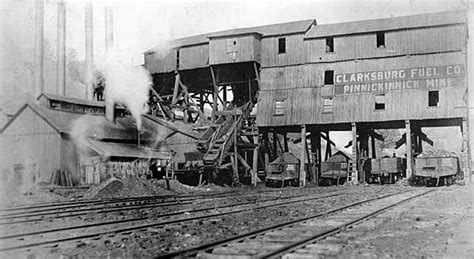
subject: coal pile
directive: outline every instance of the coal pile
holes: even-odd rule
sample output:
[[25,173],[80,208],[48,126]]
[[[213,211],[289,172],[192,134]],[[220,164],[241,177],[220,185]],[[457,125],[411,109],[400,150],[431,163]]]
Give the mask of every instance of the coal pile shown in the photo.
[[416,157],[421,158],[445,158],[452,157],[457,158],[458,156],[456,152],[438,149],[430,149],[432,150],[427,150]]

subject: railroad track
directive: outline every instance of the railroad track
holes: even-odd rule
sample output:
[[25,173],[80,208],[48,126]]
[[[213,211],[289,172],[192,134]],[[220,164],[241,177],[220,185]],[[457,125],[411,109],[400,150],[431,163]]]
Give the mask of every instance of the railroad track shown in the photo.
[[276,257],[291,258],[314,258],[328,249],[330,249],[331,243],[319,243],[330,236],[340,233],[354,225],[374,217],[392,208],[408,201],[429,193],[436,190],[416,190],[414,191],[406,191],[398,193],[394,193],[358,202],[289,222],[284,223],[261,229],[244,234],[192,248],[158,256],[158,258],[187,257],[212,258],[231,258],[237,256],[253,258],[272,258]]
[[261,209],[286,205],[342,195],[351,193],[346,191],[333,191],[335,192],[321,194],[303,198],[285,197],[281,197],[276,200],[264,201],[255,207],[255,202],[246,202],[222,206],[218,206],[193,210],[185,210],[149,217],[135,218],[74,226],[62,228],[48,229],[33,232],[12,234],[0,236],[0,241],[2,244],[1,252],[13,251],[48,245],[55,245],[66,242],[77,240],[92,239],[104,235],[112,235],[122,233],[145,230],[149,228],[182,223],[197,220],[207,219],[245,212],[245,211]]
[[[104,213],[119,212],[130,210],[141,210],[151,208],[175,206],[191,204],[197,200],[201,201],[222,199],[234,197],[242,197],[250,194],[241,194],[234,191],[230,192],[207,194],[192,196],[193,195],[170,196],[151,196],[128,198],[107,200],[103,201],[97,200],[77,202],[69,202],[58,204],[45,204],[29,207],[10,208],[0,213],[0,225],[10,225],[15,224],[36,222],[46,219],[53,219],[83,216],[93,213],[100,214]],[[258,193],[271,192],[276,191],[262,191]]]

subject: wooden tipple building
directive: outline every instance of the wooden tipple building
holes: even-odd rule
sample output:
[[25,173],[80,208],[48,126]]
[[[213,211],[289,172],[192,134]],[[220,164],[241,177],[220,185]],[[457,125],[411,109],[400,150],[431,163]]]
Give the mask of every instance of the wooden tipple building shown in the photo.
[[[236,177],[242,168],[250,172],[255,184],[259,165],[265,165],[279,154],[288,151],[287,133],[300,132],[303,146],[300,157],[300,182],[304,186],[306,179],[317,181],[321,171],[321,139],[328,141],[329,131],[352,131],[354,161],[353,180],[364,180],[364,174],[356,175],[361,167],[361,158],[375,156],[374,139],[381,137],[373,130],[394,128],[406,130],[407,176],[411,174],[413,166],[413,153],[422,151],[421,141],[429,141],[423,132],[422,127],[460,126],[462,131],[463,141],[462,167],[466,174],[469,170],[467,55],[467,20],[465,11],[451,11],[400,17],[333,24],[317,25],[315,19],[250,28],[237,29],[195,36],[174,41],[171,51],[165,53],[157,47],[145,53],[145,66],[153,74],[154,88],[160,97],[160,103],[168,103],[173,110],[183,114],[185,121],[192,122],[204,117],[205,105],[212,107],[211,124],[198,142],[204,153],[204,162],[219,168],[230,168]],[[257,107],[256,120],[251,117],[253,106]],[[173,113],[164,109],[161,116],[166,117]]]

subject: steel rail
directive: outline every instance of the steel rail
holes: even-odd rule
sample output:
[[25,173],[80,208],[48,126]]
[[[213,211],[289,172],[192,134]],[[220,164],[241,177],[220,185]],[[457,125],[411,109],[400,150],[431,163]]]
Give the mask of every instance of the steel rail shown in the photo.
[[425,195],[436,190],[429,190],[424,192],[407,198],[395,203],[389,205],[375,211],[366,215],[359,217],[346,223],[330,229],[313,236],[304,239],[293,243],[271,252],[263,255],[259,255],[259,257],[264,258],[276,257],[283,254],[294,251],[302,247],[331,235],[337,233],[346,228],[354,225],[360,222],[376,216],[394,207],[395,207],[415,198]]
[[[164,221],[156,223],[149,223],[131,227],[113,230],[105,231],[97,233],[83,235],[40,242],[10,247],[4,247],[0,249],[1,252],[16,250],[45,245],[89,238],[104,235],[120,233],[165,225],[185,222],[202,219],[222,216],[239,213],[251,210],[255,210],[284,205],[299,202],[303,202],[318,199],[350,194],[352,192],[339,192],[337,193],[320,195],[314,196],[310,198],[281,202],[255,207],[238,209],[225,212],[212,213],[205,215],[174,220]],[[0,240],[3,240],[28,236],[35,235],[86,228],[95,227],[113,224],[124,223],[157,218],[145,217],[137,218],[100,223],[96,223],[87,225],[76,226],[64,228],[52,229],[41,231],[1,236]],[[254,202],[239,204],[233,204],[219,207],[205,208],[187,211],[182,211],[159,215],[158,218],[193,212],[198,212],[220,208],[232,207],[253,204]],[[287,199],[286,197],[279,199]]]
[[200,252],[206,251],[212,249],[223,246],[230,243],[237,242],[254,237],[279,228],[291,226],[291,225],[313,219],[322,217],[345,210],[354,207],[370,202],[405,193],[409,192],[411,191],[402,191],[360,201],[333,209],[315,214],[307,217],[286,222],[271,226],[228,238],[205,244],[195,247],[166,254],[160,255],[154,258],[157,258],[188,257],[195,256]]

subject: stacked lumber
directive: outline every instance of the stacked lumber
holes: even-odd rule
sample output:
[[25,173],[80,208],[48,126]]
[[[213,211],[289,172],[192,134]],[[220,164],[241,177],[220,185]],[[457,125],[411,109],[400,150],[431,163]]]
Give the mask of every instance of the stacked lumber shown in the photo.
[[50,184],[52,184],[60,186],[72,187],[74,185],[73,182],[71,174],[68,172],[60,170],[56,170],[51,176],[50,180]]
[[458,156],[456,152],[449,151],[438,149],[430,149],[432,150],[427,150],[417,156],[417,158],[445,158],[452,157],[457,158]]

